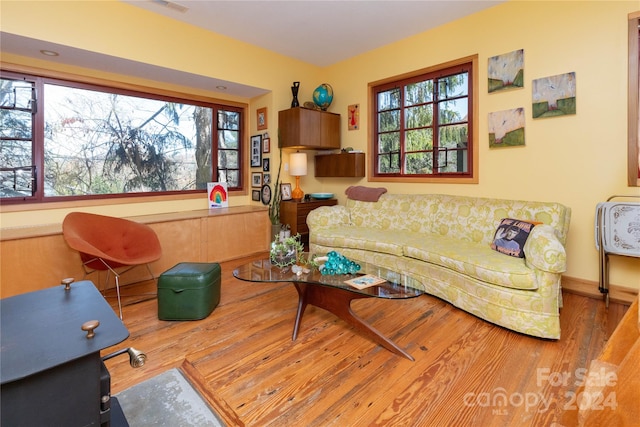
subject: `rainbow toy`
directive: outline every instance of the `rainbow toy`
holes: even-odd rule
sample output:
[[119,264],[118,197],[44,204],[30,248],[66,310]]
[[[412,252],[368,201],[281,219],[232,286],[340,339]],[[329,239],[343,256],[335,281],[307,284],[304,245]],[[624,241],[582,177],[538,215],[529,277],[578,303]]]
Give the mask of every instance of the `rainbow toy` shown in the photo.
[[208,193],[209,207],[212,208],[228,207],[227,183],[219,183],[208,183]]

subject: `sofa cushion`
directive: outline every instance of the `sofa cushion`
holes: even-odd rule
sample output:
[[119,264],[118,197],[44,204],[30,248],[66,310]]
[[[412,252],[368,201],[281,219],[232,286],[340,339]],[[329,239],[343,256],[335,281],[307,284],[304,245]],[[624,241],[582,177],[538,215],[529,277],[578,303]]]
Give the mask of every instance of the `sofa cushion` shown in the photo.
[[538,288],[534,270],[527,267],[523,259],[505,256],[491,249],[484,244],[458,240],[431,234],[414,237],[403,249],[405,256],[442,266],[492,284],[508,288],[526,290],[533,290]]
[[397,230],[418,233],[427,233],[431,231],[431,217],[437,209],[439,202],[438,197],[417,197],[410,195],[385,193],[381,196],[378,202],[366,202],[347,199],[346,206],[349,212],[351,226],[388,230]]
[[317,244],[335,248],[338,253],[341,248],[360,249],[374,252],[390,254],[398,256],[403,256],[403,246],[415,236],[414,233],[391,230],[383,230],[375,228],[371,228],[348,226],[334,226],[323,228],[321,235],[311,235],[311,242]]
[[500,223],[495,233],[490,247],[500,253],[511,256],[521,258],[525,258],[524,246],[532,230],[540,222],[533,222],[509,218],[503,218]]

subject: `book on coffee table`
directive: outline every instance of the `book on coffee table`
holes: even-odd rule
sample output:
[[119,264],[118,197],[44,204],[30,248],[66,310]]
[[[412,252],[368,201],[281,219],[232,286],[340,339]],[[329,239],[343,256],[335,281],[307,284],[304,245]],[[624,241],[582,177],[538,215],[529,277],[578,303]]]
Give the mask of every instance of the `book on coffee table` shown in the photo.
[[386,280],[376,276],[372,275],[364,275],[356,278],[344,281],[345,283],[358,289],[363,289],[380,284],[386,282]]

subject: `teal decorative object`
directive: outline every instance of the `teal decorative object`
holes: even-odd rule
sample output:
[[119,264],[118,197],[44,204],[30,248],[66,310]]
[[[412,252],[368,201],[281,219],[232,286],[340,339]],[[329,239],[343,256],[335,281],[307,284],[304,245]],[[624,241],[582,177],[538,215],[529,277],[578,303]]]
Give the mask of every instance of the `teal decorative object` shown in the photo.
[[334,251],[332,251],[327,254],[327,260],[326,262],[320,271],[322,275],[331,275],[354,274],[360,270],[361,266],[353,261],[350,260],[344,256]]
[[331,104],[333,100],[333,90],[331,86],[327,83],[323,83],[314,90],[313,95],[313,101],[321,110],[326,111]]

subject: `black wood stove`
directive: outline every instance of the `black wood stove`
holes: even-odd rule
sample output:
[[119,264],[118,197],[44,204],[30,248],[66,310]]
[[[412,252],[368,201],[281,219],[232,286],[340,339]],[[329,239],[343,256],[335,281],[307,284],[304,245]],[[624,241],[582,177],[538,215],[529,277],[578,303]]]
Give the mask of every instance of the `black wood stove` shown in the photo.
[[0,399],[0,425],[5,426],[113,426],[128,425],[116,399],[110,397],[110,375],[100,355],[101,350],[119,343],[128,338],[129,332],[91,281],[80,281],[67,287],[59,286],[0,300],[1,331],[0,376],[1,380]]

